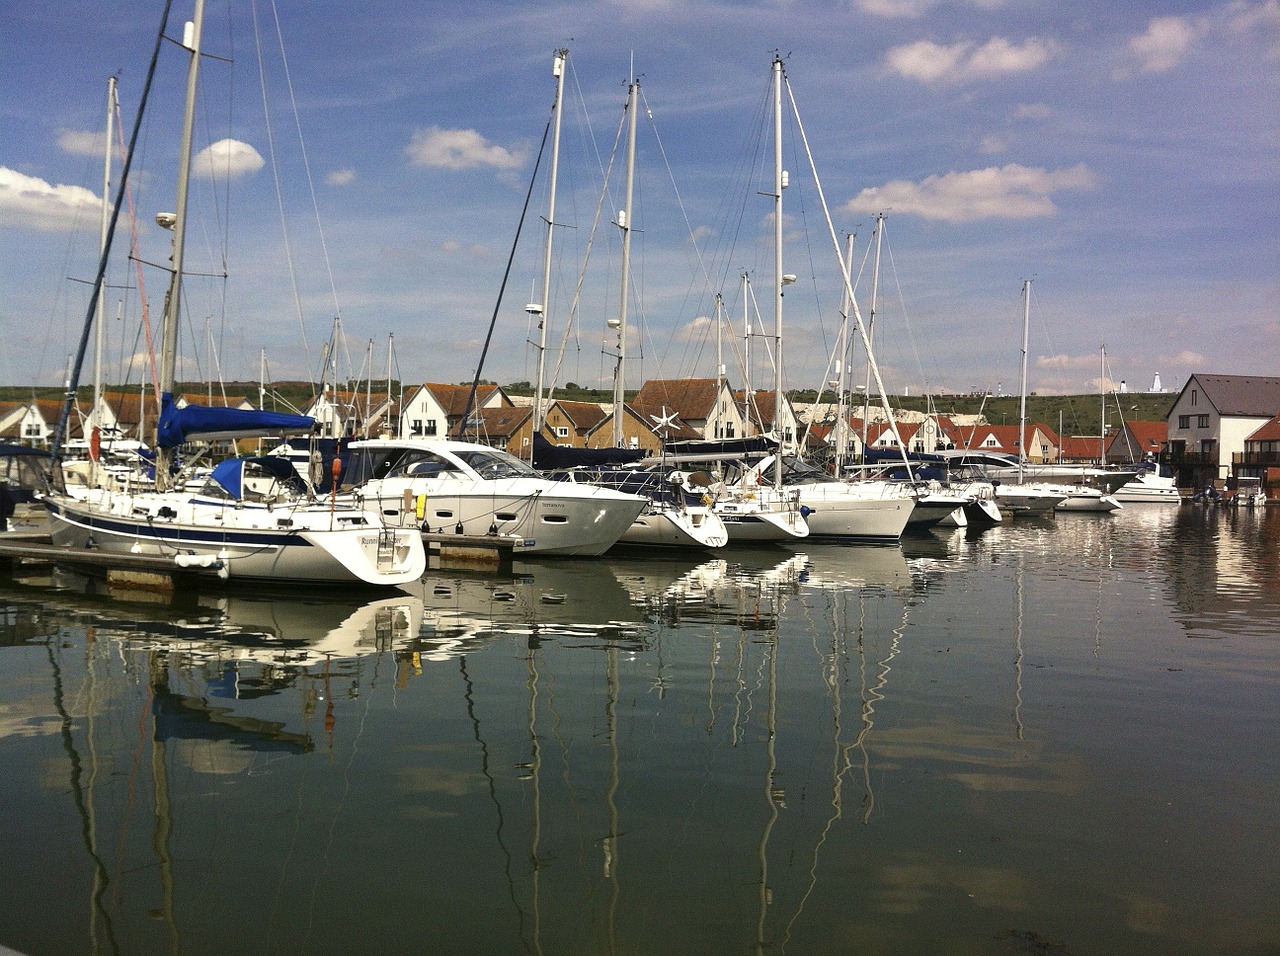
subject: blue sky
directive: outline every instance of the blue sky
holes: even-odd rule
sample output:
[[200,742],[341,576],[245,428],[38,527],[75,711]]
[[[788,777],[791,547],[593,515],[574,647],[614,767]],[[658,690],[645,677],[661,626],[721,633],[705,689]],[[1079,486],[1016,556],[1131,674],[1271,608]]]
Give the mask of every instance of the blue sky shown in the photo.
[[[1129,389],[1178,388],[1192,372],[1280,374],[1280,1],[1238,0],[1223,3],[1014,0],[847,0],[840,2],[443,3],[207,0],[197,152],[217,143],[219,177],[197,179],[190,217],[182,375],[257,380],[263,352],[270,379],[317,378],[335,315],[340,316],[339,375],[386,377],[389,336],[394,336],[393,375],[408,381],[469,381],[496,308],[499,316],[482,375],[505,384],[536,376],[528,302],[540,300],[549,159],[531,176],[553,98],[552,52],[569,48],[548,328],[563,382],[610,387],[614,339],[605,322],[619,312],[621,155],[602,194],[631,75],[640,79],[626,379],[630,388],[647,378],[715,375],[715,294],[725,301],[720,348],[732,382],[743,382],[744,271],[761,314],[745,309],[756,333],[773,330],[771,224],[770,65],[780,53],[822,190],[818,193],[794,118],[785,131],[784,270],[798,277],[785,296],[783,365],[787,387],[815,387],[827,378],[842,308],[837,260],[820,200],[824,195],[840,245],[853,232],[858,308],[868,316],[872,222],[886,215],[873,336],[889,391],[1018,390],[1025,278],[1033,278],[1028,387],[1041,393],[1087,392],[1125,380]],[[45,6],[6,4],[0,14],[0,261],[2,268],[0,382],[56,385],[79,335],[96,258],[107,76],[118,73],[126,137],[131,130],[163,4],[123,0],[110,6],[65,0]],[[184,62],[177,46],[165,43],[133,184],[140,259],[166,261],[169,240],[153,216],[171,208]],[[106,346],[109,378],[137,381],[141,309],[136,268],[115,257]],[[150,265],[141,270],[153,322],[161,314],[166,273]],[[768,387],[769,339],[752,339],[751,384]],[[529,184],[533,193],[500,306],[499,294]],[[191,15],[191,0],[175,0],[170,35]],[[116,249],[130,243],[126,216]]]

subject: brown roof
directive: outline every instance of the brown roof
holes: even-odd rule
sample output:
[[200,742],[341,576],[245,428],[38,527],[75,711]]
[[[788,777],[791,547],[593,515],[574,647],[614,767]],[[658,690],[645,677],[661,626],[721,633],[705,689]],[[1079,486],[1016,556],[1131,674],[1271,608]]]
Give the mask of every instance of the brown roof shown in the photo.
[[[426,383],[421,387],[428,390],[444,410],[447,416],[460,417],[466,408],[471,392],[472,385],[455,385]],[[477,385],[473,406],[483,405],[499,387],[491,384]]]
[[560,400],[556,400],[552,403],[580,431],[585,431],[594,427],[606,418],[607,414],[599,403]]
[[[1159,453],[1166,444],[1168,435],[1168,422],[1163,421],[1136,421],[1126,422],[1124,427],[1111,440],[1109,451],[1114,447],[1116,455],[1122,452],[1138,460],[1149,453]],[[1126,433],[1129,437],[1126,442]]]
[[1280,441],[1280,413],[1246,438],[1246,442]]
[[[511,437],[532,414],[532,409],[527,407],[503,407],[489,408],[483,407],[473,410],[469,417],[471,422],[466,433],[473,437],[478,434],[483,437]],[[480,423],[475,423],[478,417]]]
[[1192,382],[1198,382],[1206,399],[1211,403],[1219,415],[1231,417],[1256,417],[1269,418],[1280,412],[1280,377],[1260,376],[1195,374],[1184,387],[1184,393]]
[[717,379],[678,379],[673,380],[650,380],[644,383],[630,405],[639,414],[646,416],[667,414],[674,412],[682,419],[705,421],[714,409],[719,392]]

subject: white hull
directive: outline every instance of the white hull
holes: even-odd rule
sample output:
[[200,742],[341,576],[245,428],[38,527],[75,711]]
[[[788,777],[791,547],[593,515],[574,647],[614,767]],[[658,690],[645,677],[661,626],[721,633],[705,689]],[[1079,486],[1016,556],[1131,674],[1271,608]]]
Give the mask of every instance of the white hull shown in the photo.
[[498,450],[468,442],[408,440],[353,441],[350,453],[377,477],[359,479],[351,494],[357,506],[376,511],[387,525],[417,524],[423,532],[480,536],[497,535],[515,538],[514,553],[554,556],[596,556],[604,553],[622,537],[649,503],[647,498],[589,484],[542,478],[525,464]]
[[1083,486],[1062,487],[1067,497],[1055,507],[1060,511],[1066,511],[1100,513],[1107,513],[1118,510],[1123,506],[1112,494],[1105,494],[1096,489]]
[[94,489],[78,499],[52,495],[44,500],[49,510],[53,544],[72,548],[92,548],[105,553],[140,554],[171,559],[176,569],[192,570],[208,578],[298,584],[366,584],[400,586],[418,580],[426,570],[426,555],[415,529],[383,528],[359,512],[313,506],[302,507],[242,505],[180,493],[126,495]]
[[729,540],[729,534],[723,521],[711,508],[696,506],[680,509],[670,506],[655,505],[641,513],[619,539],[619,544],[669,548],[712,549],[725,546]]
[[765,489],[763,493],[723,496],[716,500],[714,507],[726,526],[730,541],[734,543],[753,543],[798,540],[808,537],[810,530],[793,493],[784,492],[785,500]]
[[1068,497],[1063,493],[1051,490],[1044,486],[1032,485],[1008,484],[1001,483],[996,486],[996,501],[1002,512],[1008,512],[1015,515],[1037,515],[1052,514],[1060,503]]
[[908,495],[896,493],[882,497],[859,493],[840,481],[799,487],[801,506],[807,509],[806,518],[811,536],[824,537],[895,540],[901,537],[915,505],[914,499]]
[[1121,504],[1145,503],[1165,503],[1180,504],[1183,499],[1174,479],[1147,472],[1143,472],[1112,494]]
[[921,530],[947,521],[950,526],[967,526],[967,520],[964,514],[964,508],[970,499],[963,496],[934,492],[917,496],[907,527],[916,530]]

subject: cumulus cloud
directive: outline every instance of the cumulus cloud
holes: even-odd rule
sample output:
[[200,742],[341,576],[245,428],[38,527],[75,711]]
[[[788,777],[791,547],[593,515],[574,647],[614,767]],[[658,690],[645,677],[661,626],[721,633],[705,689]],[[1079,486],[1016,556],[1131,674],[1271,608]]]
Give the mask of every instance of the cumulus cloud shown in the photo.
[[947,46],[924,40],[890,49],[885,56],[885,65],[888,70],[906,78],[929,84],[957,84],[994,79],[1006,75],[1031,71],[1041,66],[1057,53],[1056,45],[1050,41],[1032,37],[1020,45],[1001,37],[994,37],[979,47],[968,41]]
[[348,169],[342,169],[330,172],[326,177],[325,181],[327,185],[336,186],[343,186],[348,185],[354,181],[356,177],[354,170]]
[[102,205],[101,198],[83,187],[49,183],[5,167],[0,167],[0,225],[28,228],[51,232],[66,231],[88,224],[98,227]]
[[204,178],[218,178],[222,177],[235,178],[256,173],[263,166],[265,161],[255,148],[246,143],[231,139],[224,139],[209,146],[194,157],[192,167],[193,176]]
[[1053,193],[1066,190],[1089,190],[1096,186],[1096,175],[1082,163],[1068,169],[1050,170],[1009,164],[1004,166],[931,176],[918,183],[898,180],[864,190],[843,207],[851,213],[869,213],[887,210],[955,223],[963,223],[989,218],[1011,218],[1018,219],[1051,216],[1057,212],[1051,198]]
[[490,143],[478,131],[467,129],[446,130],[434,126],[424,131],[420,130],[414,133],[411,144],[405,149],[413,164],[417,165],[458,170],[487,166],[502,170],[518,169],[523,163],[523,157],[517,153]]
[[1141,70],[1145,72],[1167,72],[1179,64],[1202,29],[1186,18],[1173,16],[1151,18],[1146,33],[1131,38],[1128,45]]

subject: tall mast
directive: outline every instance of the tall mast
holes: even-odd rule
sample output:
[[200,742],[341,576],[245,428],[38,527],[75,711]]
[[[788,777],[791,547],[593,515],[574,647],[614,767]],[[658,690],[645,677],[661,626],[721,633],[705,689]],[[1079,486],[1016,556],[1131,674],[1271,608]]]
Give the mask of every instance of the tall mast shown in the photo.
[[743,407],[744,427],[749,427],[753,421],[751,411],[754,406],[752,387],[751,346],[752,328],[750,310],[750,295],[749,272],[742,273],[743,293],[744,343],[744,396]]
[[[114,75],[108,78],[107,103],[107,115],[104,154],[103,181],[103,203],[100,224],[100,256],[106,253],[110,220],[110,189],[112,162],[114,117],[117,107],[117,81]],[[106,284],[105,279],[98,288],[94,365],[94,384],[93,403],[90,414],[95,428],[99,425],[98,416],[102,398],[102,364],[104,348],[106,311]],[[96,485],[98,461],[97,456],[91,456],[93,481]]]
[[639,85],[638,79],[630,83],[627,108],[629,112],[625,196],[624,209],[619,213],[618,224],[622,231],[622,262],[620,278],[620,307],[617,321],[618,337],[618,350],[613,399],[614,405],[612,437],[615,447],[623,447],[623,423],[625,387],[624,379],[626,344],[626,326],[629,286],[631,227]]
[[1105,342],[1101,347],[1099,384],[1101,404],[1100,433],[1100,453],[1099,462],[1101,466],[1106,464],[1106,439],[1107,431],[1106,414],[1107,410],[1106,401],[1106,377]]
[[[392,406],[392,367],[393,345],[394,334],[390,332],[388,336],[387,359],[387,405],[389,413]],[[387,424],[390,425],[390,416],[388,413]],[[399,410],[399,403],[396,403],[397,413]]]
[[774,374],[774,430],[779,443],[774,462],[774,472],[775,484],[781,486],[783,441],[782,422],[783,395],[782,390],[782,343],[783,289],[788,277],[784,276],[782,246],[783,232],[782,209],[782,192],[787,184],[787,174],[783,169],[781,88],[783,75],[783,64],[780,57],[776,57],[773,64],[774,96],[774,234],[775,272],[774,295],[775,339]]
[[[167,223],[173,231],[171,278],[165,301],[159,385],[163,403],[166,395],[171,398],[175,382],[180,313],[189,181],[191,169],[194,122],[199,70],[204,0],[195,0],[192,20],[186,24],[182,46],[189,51],[189,60],[183,125],[181,138],[175,211],[172,217],[162,216],[162,222]],[[157,436],[155,481],[157,490],[166,491],[171,487],[170,472],[173,450],[161,447]]]
[[[869,345],[873,342],[874,322],[877,301],[884,214],[880,213],[876,215],[875,230],[875,245],[871,294],[869,312],[866,327],[867,340]],[[871,375],[871,365],[869,359],[864,388],[863,423],[862,429],[863,459],[866,462],[866,443],[868,436]]]
[[1031,280],[1027,278],[1024,282],[1024,316],[1021,361],[1020,394],[1019,455],[1019,481],[1022,481],[1022,465],[1026,458],[1025,450],[1027,370],[1029,326],[1029,309],[1031,289]]
[[835,383],[837,392],[837,415],[835,427],[836,467],[835,476],[841,477],[848,451],[849,437],[847,382],[849,342],[848,325],[851,302],[852,279],[850,274],[855,238],[854,233],[848,233],[846,240],[846,280],[842,304],[842,318],[836,352],[839,364]]
[[553,107],[554,122],[548,207],[546,218],[546,232],[542,294],[541,301],[537,305],[539,336],[537,367],[537,375],[532,423],[534,434],[539,433],[545,421],[546,405],[544,397],[548,315],[550,301],[553,237],[555,222],[555,212],[565,66],[568,54],[568,49],[561,49],[556,52],[553,62],[553,74],[556,79],[556,92]]

